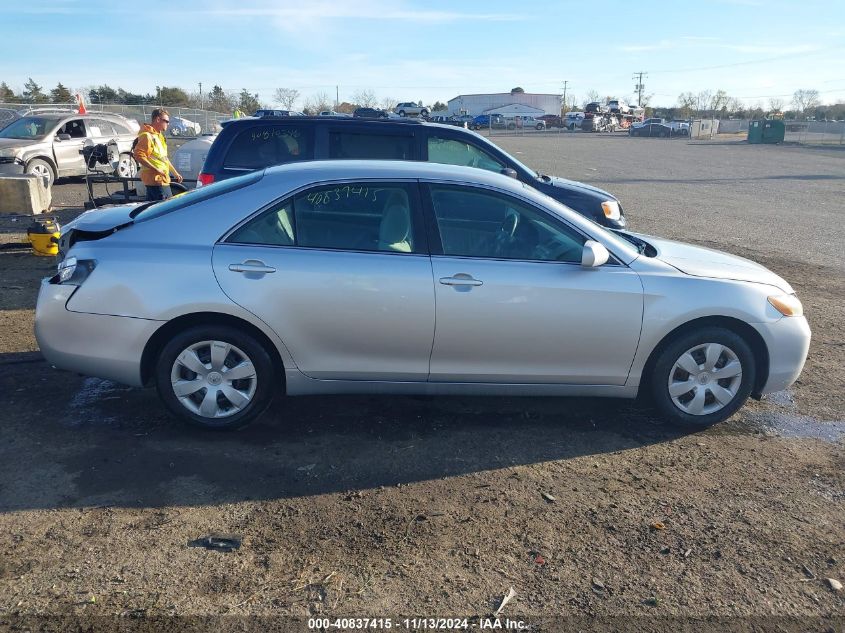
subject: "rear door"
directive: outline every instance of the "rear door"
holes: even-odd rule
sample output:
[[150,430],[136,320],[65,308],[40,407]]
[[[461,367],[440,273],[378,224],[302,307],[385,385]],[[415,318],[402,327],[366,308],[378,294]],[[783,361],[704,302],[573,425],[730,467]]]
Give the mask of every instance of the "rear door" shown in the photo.
[[213,265],[220,286],[231,299],[263,320],[281,337],[301,372],[315,379],[407,381],[426,381],[434,332],[434,289],[425,233],[419,210],[418,188],[415,182],[373,182],[359,181],[316,186],[271,206],[240,226],[214,248]]

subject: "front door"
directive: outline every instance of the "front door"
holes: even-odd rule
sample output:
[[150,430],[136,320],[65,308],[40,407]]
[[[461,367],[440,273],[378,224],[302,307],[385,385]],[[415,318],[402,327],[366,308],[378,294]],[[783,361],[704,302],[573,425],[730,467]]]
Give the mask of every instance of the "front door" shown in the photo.
[[643,293],[638,275],[623,265],[612,262],[594,269],[580,266],[585,236],[559,219],[534,206],[501,193],[466,186],[430,185],[430,200],[442,248],[433,245],[432,264],[436,297],[436,332],[429,377],[432,382],[476,382],[530,384],[538,383],[624,385],[638,344],[643,310]]
[[82,118],[68,120],[57,130],[56,135],[67,134],[72,138],[68,140],[53,140],[53,148],[57,164],[59,178],[63,176],[85,175],[87,170],[84,159],[80,152],[87,138],[86,122]]
[[241,226],[214,249],[213,266],[222,290],[234,301],[263,320],[280,336],[301,372],[315,379],[426,381],[434,331],[434,295],[431,266],[419,211],[416,183],[346,182],[328,186],[320,185],[276,204]]

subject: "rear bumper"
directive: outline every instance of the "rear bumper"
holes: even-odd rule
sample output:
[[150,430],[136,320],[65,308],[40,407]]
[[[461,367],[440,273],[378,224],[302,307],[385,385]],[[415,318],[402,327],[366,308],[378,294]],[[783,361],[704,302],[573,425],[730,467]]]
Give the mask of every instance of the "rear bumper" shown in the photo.
[[806,317],[785,317],[773,323],[762,323],[752,324],[764,339],[768,350],[769,358],[769,372],[767,380],[760,391],[761,395],[785,389],[794,383],[800,375],[807,357],[811,338],[811,332]]
[[73,312],[66,309],[66,305],[77,286],[51,284],[46,278],[41,284],[36,308],[35,325],[35,335],[42,353],[48,362],[58,368],[107,379],[133,386],[142,386],[141,373],[141,361],[143,350],[153,333],[161,326],[163,322],[134,318]]

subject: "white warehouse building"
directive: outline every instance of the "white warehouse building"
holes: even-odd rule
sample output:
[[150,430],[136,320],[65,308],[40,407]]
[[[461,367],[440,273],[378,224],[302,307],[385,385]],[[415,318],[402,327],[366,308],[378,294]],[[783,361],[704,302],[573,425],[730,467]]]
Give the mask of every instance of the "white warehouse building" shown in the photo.
[[562,99],[562,94],[542,94],[517,92],[507,93],[459,95],[448,101],[448,115],[458,115],[465,114],[476,116],[483,114],[502,114],[506,116],[540,116],[544,114],[560,114]]

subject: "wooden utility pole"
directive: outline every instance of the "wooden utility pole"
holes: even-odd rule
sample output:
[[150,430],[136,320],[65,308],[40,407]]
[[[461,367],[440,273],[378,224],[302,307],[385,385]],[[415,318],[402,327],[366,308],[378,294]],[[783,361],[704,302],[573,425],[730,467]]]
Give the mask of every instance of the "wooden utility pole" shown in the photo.
[[636,79],[635,89],[638,95],[638,107],[642,107],[642,94],[644,89],[643,78],[644,74],[646,77],[648,72],[640,71],[634,74],[632,78]]

